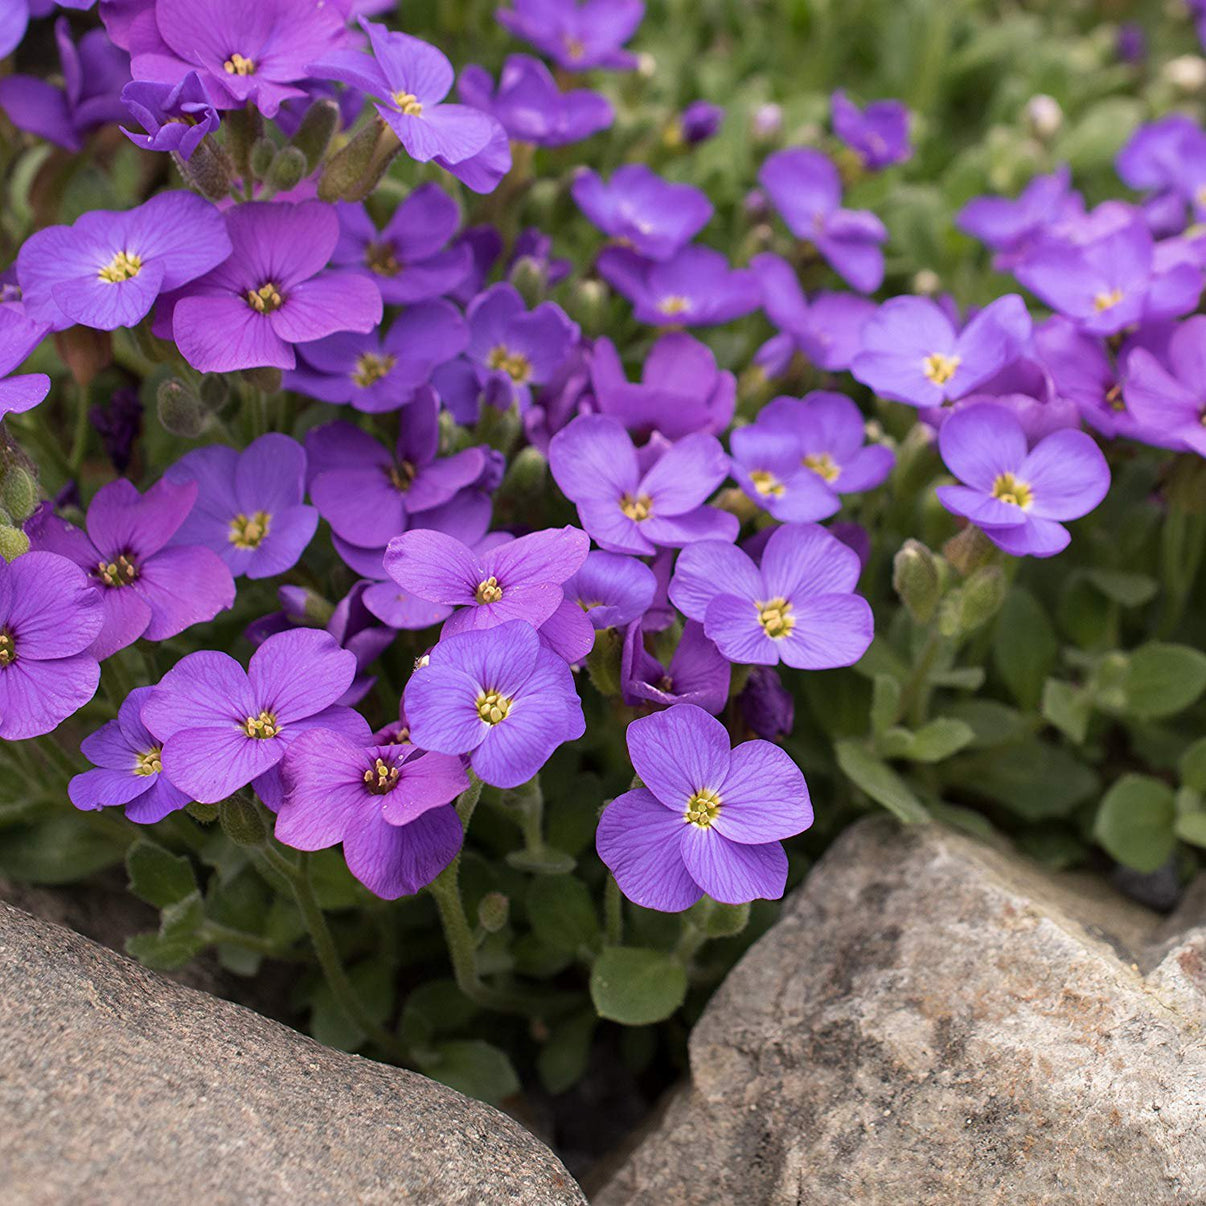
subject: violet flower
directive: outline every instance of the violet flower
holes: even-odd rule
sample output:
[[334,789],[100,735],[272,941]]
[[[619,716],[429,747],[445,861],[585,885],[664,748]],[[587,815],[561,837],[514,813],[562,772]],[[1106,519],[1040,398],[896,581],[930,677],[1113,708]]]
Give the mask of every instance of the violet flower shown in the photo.
[[119,211],[93,210],[82,215],[72,226],[53,226],[34,233],[22,245],[16,262],[27,316],[60,331],[76,323],[103,330],[135,326],[149,313],[159,294],[178,289],[204,275],[230,255],[232,246],[222,214],[209,202],[192,192],[174,190],[159,194],[133,210]]
[[497,10],[496,19],[515,36],[531,43],[536,50],[566,71],[584,71],[593,69],[630,70],[636,65],[636,56],[622,47],[635,32],[644,15],[644,0],[512,0],[512,7]]
[[24,413],[43,401],[51,387],[50,377],[41,373],[8,376],[26,360],[47,333],[47,325],[28,319],[15,309],[0,307],[0,417],[10,413]]
[[467,631],[440,641],[430,652],[428,663],[415,670],[405,689],[405,705],[413,742],[420,748],[446,754],[468,754],[473,771],[486,783],[505,788],[520,786],[537,773],[557,746],[583,736],[585,721],[569,667],[564,660],[543,645],[531,623],[514,620],[487,631]]
[[801,447],[789,432],[755,423],[734,430],[730,436],[732,476],[749,499],[781,522],[809,522],[830,517],[840,509],[841,501],[821,474],[805,463]]
[[759,567],[742,549],[713,540],[690,545],[678,558],[668,594],[683,615],[703,622],[705,633],[731,662],[760,665],[784,664],[801,669],[817,670],[853,665],[865,654],[873,635],[873,617],[867,601],[854,592],[862,567],[857,553],[821,527],[809,524],[791,524],[776,528],[766,542]]
[[454,248],[468,248],[471,258],[470,270],[465,279],[449,293],[451,299],[466,308],[484,288],[486,280],[502,253],[503,248],[502,239],[495,227],[488,224],[465,228],[451,243]]
[[671,142],[681,142],[689,146],[695,146],[714,137],[719,131],[724,119],[725,109],[719,105],[702,99],[689,103],[674,122]]
[[550,471],[564,495],[576,504],[583,527],[601,547],[613,552],[647,555],[660,546],[680,547],[698,540],[734,540],[739,526],[736,516],[705,505],[705,501],[728,476],[728,460],[716,438],[702,433],[690,434],[669,447],[653,465],[643,472],[630,436],[618,421],[605,415],[580,415],[551,440],[549,452]]
[[770,739],[789,735],[794,727],[794,702],[791,695],[782,684],[778,671],[768,666],[757,666],[752,669],[745,686],[737,697],[742,716],[750,730],[760,738]]
[[50,733],[62,721],[91,700],[99,684],[100,666],[89,650],[105,620],[99,594],[76,564],[54,553],[30,551],[7,563],[0,557],[0,740],[21,740]]
[[[126,473],[132,459],[134,445],[142,430],[143,409],[138,390],[132,387],[121,387],[112,391],[107,401],[90,407],[89,422],[96,432],[113,467],[120,475]],[[0,383],[0,399],[3,395],[3,383]]]
[[126,479],[118,479],[99,489],[88,508],[85,532],[55,516],[47,503],[25,525],[33,547],[65,556],[81,567],[98,589],[104,612],[104,624],[89,650],[100,662],[140,638],[161,642],[196,624],[210,620],[234,603],[235,585],[229,569],[210,548],[171,543],[193,508],[198,493],[196,484],[160,480],[143,495]]
[[746,742],[732,749],[725,727],[697,706],[682,704],[630,723],[627,732],[629,755],[643,785],[612,800],[600,819],[596,842],[599,855],[612,872],[626,898],[644,907],[672,913],[686,909],[706,894],[723,903],[740,904],[756,898],[779,899],[785,888],[789,862],[779,842],[808,828],[814,816],[803,775],[783,750],[765,741]]
[[939,432],[939,450],[947,467],[963,485],[937,487],[937,495],[946,509],[977,524],[994,544],[1011,555],[1053,556],[1067,547],[1071,537],[1062,523],[1090,513],[1107,494],[1111,477],[1104,457],[1093,439],[1081,430],[1065,429],[1052,433],[1030,450],[1020,422],[1011,411],[986,402],[952,414]]
[[843,209],[841,183],[837,168],[822,152],[809,148],[795,148],[774,153],[763,163],[758,179],[791,232],[798,238],[812,244],[836,272],[859,292],[868,293],[880,288],[884,273],[883,243],[887,240],[887,229],[872,212]]
[[840,88],[830,98],[832,122],[835,135],[858,155],[864,167],[873,171],[907,160],[913,152],[909,144],[909,112],[907,106],[897,100],[883,100],[870,103],[861,111]]
[[123,133],[136,145],[151,151],[174,152],[187,161],[205,137],[217,130],[221,120],[197,72],[190,72],[176,83],[137,81],[127,84],[120,93],[123,104],[145,132],[140,134],[122,127]]
[[588,553],[580,569],[562,584],[565,598],[582,609],[595,629],[622,628],[641,618],[652,603],[656,590],[656,580],[652,570],[636,558],[594,549]]
[[978,197],[967,203],[956,217],[956,225],[964,232],[978,239],[997,253],[992,263],[998,271],[1010,271],[1025,255],[1037,239],[1050,229],[1083,216],[1084,210],[1083,197],[1071,188],[1071,173],[1065,164],[1049,175],[1034,177],[1016,199],[990,196]]
[[140,712],[154,688],[142,687],[133,689],[120,706],[117,718],[108,722],[81,742],[81,751],[95,768],[73,776],[68,785],[68,797],[80,810],[95,811],[108,806],[123,806],[127,820],[141,824],[152,824],[189,804],[190,797],[172,784],[162,772],[160,745],[142,722]]
[[704,633],[703,626],[694,620],[687,620],[669,665],[665,666],[645,649],[642,624],[637,619],[627,627],[622,651],[620,681],[624,702],[633,708],[648,704],[665,708],[678,703],[694,704],[715,715],[722,711],[728,700],[731,677],[731,665]]
[[1206,455],[1206,316],[1194,315],[1180,324],[1169,342],[1165,364],[1145,348],[1136,348],[1128,355],[1122,393],[1128,410],[1140,428],[1154,430],[1200,456]]
[[0,0],[0,58],[8,57],[21,43],[27,30],[30,16],[28,0]]
[[727,323],[757,309],[761,300],[761,291],[756,277],[747,269],[733,269],[724,253],[705,246],[689,245],[668,260],[660,262],[647,259],[625,248],[609,247],[598,256],[597,270],[604,279],[633,304],[636,320],[658,326],[709,326]]

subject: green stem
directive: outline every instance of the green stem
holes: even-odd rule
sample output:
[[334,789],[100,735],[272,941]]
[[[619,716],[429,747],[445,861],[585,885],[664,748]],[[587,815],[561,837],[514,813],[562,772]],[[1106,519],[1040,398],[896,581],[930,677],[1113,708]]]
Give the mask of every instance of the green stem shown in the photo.
[[912,728],[918,728],[925,723],[928,711],[930,692],[929,678],[942,646],[942,636],[934,626],[930,631],[901,694],[900,710]]
[[295,961],[300,957],[292,952],[281,950],[278,944],[262,936],[250,933],[212,921],[206,921],[201,932],[205,941],[214,944],[233,945],[279,961]]
[[608,874],[605,887],[604,898],[605,940],[608,946],[617,946],[622,944],[623,934],[623,898],[614,875]]
[[77,396],[75,425],[68,463],[71,477],[78,481],[86,452],[89,432],[90,389],[88,385],[78,385]]

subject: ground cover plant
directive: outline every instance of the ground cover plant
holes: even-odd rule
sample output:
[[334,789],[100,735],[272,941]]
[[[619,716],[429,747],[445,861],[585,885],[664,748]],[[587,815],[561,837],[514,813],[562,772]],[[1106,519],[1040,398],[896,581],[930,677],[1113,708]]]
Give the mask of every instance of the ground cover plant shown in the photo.
[[876,810],[1007,840],[1052,868],[1090,868],[1157,908],[1172,906],[1206,848],[1206,639],[1199,577],[1206,536],[1205,148],[1197,5],[1095,3],[515,0],[511,4],[194,0],[0,0],[0,508],[0,875],[62,886],[121,874],[160,917],[128,950],[164,971],[204,957],[250,985],[274,984],[280,1011],[324,1042],[405,1064],[490,1101],[561,1100],[602,1065],[655,1093],[682,1062],[685,1031],[715,985],[841,829]]

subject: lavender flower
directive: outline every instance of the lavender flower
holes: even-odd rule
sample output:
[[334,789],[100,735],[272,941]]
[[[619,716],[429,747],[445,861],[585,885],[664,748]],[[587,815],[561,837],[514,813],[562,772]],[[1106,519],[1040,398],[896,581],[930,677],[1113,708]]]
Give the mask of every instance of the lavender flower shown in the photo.
[[1126,376],[1122,391],[1128,411],[1141,430],[1136,435],[1149,428],[1200,456],[1206,456],[1206,374],[1206,316],[1194,315],[1179,325],[1169,341],[1165,364],[1144,347],[1134,348],[1126,359]]
[[301,850],[318,850],[341,843],[348,868],[357,879],[378,896],[390,900],[419,891],[452,861],[461,846],[463,831],[455,810],[447,806],[469,783],[460,759],[397,744],[377,745],[318,728],[304,734],[288,749],[283,768],[287,794],[275,824],[275,837],[284,844]]
[[1084,204],[1080,194],[1071,189],[1069,168],[1061,166],[1053,174],[1035,177],[1016,199],[996,197],[978,197],[966,204],[956,217],[956,223],[961,230],[977,238],[997,253],[993,262],[998,271],[1009,271],[1022,259],[1036,241],[1048,230],[1083,216]]
[[705,541],[688,547],[679,556],[668,594],[683,614],[704,623],[704,631],[729,661],[759,665],[785,664],[800,669],[826,669],[855,664],[867,649],[873,636],[873,617],[867,601],[853,592],[862,568],[856,552],[817,525],[790,524],[775,529],[765,544],[759,567],[744,551],[723,542]]
[[652,570],[638,559],[595,549],[588,553],[580,569],[563,583],[565,598],[582,609],[595,629],[622,628],[641,618],[652,603],[656,589],[656,581]]
[[689,103],[674,123],[672,135],[670,139],[671,143],[682,142],[689,146],[697,145],[714,137],[718,132],[724,120],[725,110],[719,105],[702,99]]
[[687,621],[669,665],[665,666],[646,650],[641,622],[637,619],[627,627],[622,653],[620,682],[624,702],[633,707],[650,704],[664,708],[681,702],[696,705],[715,715],[723,709],[728,699],[731,676],[731,665],[704,633],[703,626],[692,619]]
[[668,260],[660,262],[647,259],[625,248],[609,247],[600,254],[597,264],[599,275],[633,303],[637,320],[654,325],[705,326],[727,323],[758,308],[762,294],[756,278],[748,269],[733,269],[724,254],[709,247],[692,245],[684,248]]
[[424,749],[447,754],[468,754],[474,772],[487,783],[504,788],[516,787],[533,777],[559,744],[582,737],[586,725],[568,665],[542,644],[533,626],[521,620],[514,620],[488,631],[468,631],[440,641],[431,652],[428,664],[418,668],[406,686],[405,705],[413,742]]
[[174,152],[187,161],[201,142],[218,128],[220,119],[197,72],[190,72],[175,84],[140,81],[128,83],[120,94],[123,104],[146,133],[139,134],[122,127],[123,133],[136,145],[152,151]]
[[742,716],[750,730],[759,737],[769,739],[790,735],[794,725],[794,702],[791,695],[784,687],[777,670],[766,666],[757,666],[752,669],[746,684],[737,699]]
[[621,48],[638,27],[644,15],[644,0],[513,0],[513,7],[498,9],[496,19],[514,35],[529,42],[542,54],[567,71],[584,71],[593,69],[628,70],[636,65],[635,55]]
[[42,373],[7,376],[21,365],[41,341],[47,331],[46,324],[32,321],[14,309],[0,307],[0,416],[28,411],[43,401],[49,391],[51,383],[48,376]]
[[729,736],[721,724],[697,706],[682,704],[630,723],[627,733],[630,758],[644,785],[615,798],[602,813],[597,834],[597,849],[627,898],[642,906],[672,913],[686,909],[706,893],[715,900],[736,905],[757,898],[778,899],[785,889],[788,865],[780,841],[807,829],[814,818],[804,776],[784,751],[765,741],[751,741],[730,750]]
[[839,89],[831,95],[831,109],[834,132],[840,140],[857,153],[866,168],[875,171],[906,160],[912,155],[909,143],[909,111],[901,101],[884,100],[871,103],[862,111]]

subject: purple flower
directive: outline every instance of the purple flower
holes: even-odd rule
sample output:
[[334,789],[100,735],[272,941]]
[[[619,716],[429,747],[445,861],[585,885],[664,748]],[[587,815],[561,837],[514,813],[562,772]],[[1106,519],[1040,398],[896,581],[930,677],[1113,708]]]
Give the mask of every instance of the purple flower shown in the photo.
[[21,365],[41,341],[47,331],[47,325],[27,319],[17,309],[0,307],[0,416],[28,411],[43,401],[50,389],[50,378],[42,373],[8,376],[13,370]]
[[670,259],[691,241],[710,220],[714,212],[712,204],[704,193],[691,185],[666,181],[643,164],[630,164],[617,169],[607,184],[592,170],[582,168],[576,174],[571,191],[574,200],[590,221],[602,231],[648,259],[659,261]]
[[644,786],[620,795],[607,806],[599,822],[596,848],[627,898],[642,906],[668,912],[683,911],[706,894],[718,901],[737,905],[756,898],[779,899],[786,885],[788,863],[780,841],[808,828],[814,816],[804,775],[781,748],[764,741],[745,742],[732,750],[726,728],[700,708],[682,703],[665,711],[633,721],[626,730],[630,758]]
[[128,111],[146,132],[140,135],[122,127],[123,132],[134,144],[147,150],[174,152],[187,161],[206,136],[217,130],[221,120],[197,72],[190,72],[175,84],[144,81],[131,82],[122,90],[121,99]]
[[26,32],[30,15],[28,0],[0,0],[0,58],[7,57],[19,46]]
[[447,805],[469,785],[460,759],[397,744],[377,745],[318,728],[302,735],[289,750],[283,768],[287,794],[276,821],[275,838],[293,848],[313,851],[341,843],[350,872],[377,896],[390,900],[419,891],[449,864],[461,847],[463,830],[455,810]]
[[[92,407],[89,413],[89,422],[96,431],[115,471],[125,473],[131,462],[134,444],[141,432],[143,410],[138,391],[131,387],[122,387],[113,391],[106,402]],[[0,384],[0,398],[4,387]]]
[[858,554],[817,525],[791,524],[776,528],[766,542],[759,567],[746,553],[734,546],[711,540],[687,547],[678,559],[668,593],[683,615],[703,622],[705,633],[731,662],[772,666],[780,662],[796,668],[814,670],[853,665],[865,652],[873,637],[873,616],[865,599],[853,593],[862,568]]
[[85,533],[53,515],[48,504],[38,510],[25,527],[33,547],[65,556],[81,567],[98,589],[104,610],[104,624],[89,650],[101,662],[141,637],[156,641],[168,639],[196,623],[205,622],[233,604],[236,589],[230,571],[211,549],[170,543],[192,510],[197,494],[196,484],[159,481],[143,497],[127,479],[117,479],[98,490],[88,509]]
[[96,658],[88,651],[105,621],[99,595],[78,566],[57,554],[33,551],[6,563],[0,558],[0,740],[19,740],[46,734],[94,697],[101,670]]
[[1016,199],[989,196],[976,198],[966,204],[956,217],[956,225],[964,232],[976,238],[998,253],[993,262],[998,271],[1008,271],[1021,260],[1032,244],[1049,229],[1084,216],[1084,203],[1080,194],[1071,189],[1069,168],[1061,166],[1053,174],[1035,177]]
[[359,272],[325,270],[339,238],[339,224],[333,207],[314,200],[296,204],[255,202],[238,205],[225,214],[231,250],[226,260],[189,286],[175,302],[171,318],[171,330],[184,359],[201,372],[223,372],[265,366],[293,369],[297,363],[293,344],[316,341],[339,331],[370,332],[382,318],[382,298],[375,283]]
[[597,263],[598,273],[619,292],[631,301],[638,321],[660,326],[707,326],[727,323],[758,308],[762,293],[756,277],[747,269],[733,269],[724,254],[709,247],[692,245],[684,248],[668,260],[660,262],[647,259],[626,248],[609,247],[600,254]]
[[[842,503],[821,472],[806,464],[800,444],[789,430],[755,423],[734,430],[730,438],[732,454],[732,475],[747,497],[781,522],[808,522],[830,517],[840,509]],[[828,473],[828,464],[817,461],[818,467]]]
[[839,89],[831,95],[831,110],[834,132],[840,140],[857,153],[867,169],[876,170],[907,160],[911,154],[909,142],[909,111],[902,102],[895,100],[884,100],[871,103],[862,111]]
[[455,290],[469,275],[473,264],[470,249],[465,243],[449,244],[459,225],[458,205],[435,183],[420,186],[399,205],[385,227],[379,233],[362,204],[338,203],[340,237],[331,261],[334,267],[359,268],[372,274],[387,305],[408,305],[442,296]]
[[681,547],[696,540],[735,540],[739,524],[734,515],[703,505],[728,474],[727,458],[716,438],[702,433],[690,434],[669,447],[653,465],[643,470],[630,436],[616,419],[601,415],[585,415],[577,418],[551,440],[549,455],[550,470],[565,496],[575,503],[583,526],[600,546],[609,551],[642,555],[653,553],[657,546]]
[[450,293],[451,299],[463,306],[468,306],[481,291],[496,262],[502,253],[502,240],[496,228],[487,224],[466,228],[457,236],[452,245],[456,248],[467,247],[471,256],[471,264],[468,276]]
[[633,707],[649,704],[663,708],[680,703],[694,704],[715,715],[723,709],[728,699],[731,676],[731,665],[704,633],[703,625],[688,619],[668,667],[646,650],[641,622],[637,620],[627,626],[622,653],[620,681],[624,702]]
[[720,105],[704,100],[698,100],[688,104],[676,120],[673,130],[672,142],[681,141],[687,145],[693,146],[708,140],[717,134],[724,120],[725,110]]
[[778,671],[768,666],[756,666],[751,671],[745,686],[738,697],[738,703],[743,717],[750,730],[760,737],[768,739],[790,735],[794,725],[794,702],[790,693],[783,687]]
[[808,147],[775,152],[764,163],[758,178],[788,227],[797,238],[812,243],[832,268],[856,290],[867,294],[879,288],[884,276],[884,260],[881,245],[887,238],[886,228],[872,212],[841,209],[841,183],[837,169],[823,153]]
[[718,369],[713,350],[684,332],[669,332],[659,338],[646,356],[640,385],[629,383],[614,344],[606,338],[595,339],[591,355],[590,380],[598,411],[619,420],[631,432],[644,437],[657,430],[670,441],[698,431],[719,435],[732,420],[736,402],[737,384],[732,373]]
[[526,262],[538,269],[547,287],[551,288],[567,277],[574,266],[569,259],[553,256],[553,238],[536,227],[525,227],[515,239],[508,268],[513,275],[521,263]]
[[895,297],[884,303],[862,329],[862,347],[851,363],[851,373],[881,396],[919,407],[931,407],[967,395],[1017,359],[1031,335],[1031,321],[1023,301],[1015,294],[1008,294],[985,307],[959,332],[941,308],[933,300],[911,296]]
[[1206,135],[1196,121],[1181,114],[1171,114],[1138,128],[1123,147],[1116,158],[1116,169],[1120,178],[1133,189],[1146,191],[1151,194],[1144,204],[1144,210],[1152,230],[1180,231],[1184,226],[1186,205],[1191,206],[1198,221],[1206,214],[1206,194],[1202,190],[1206,182]]
[[586,726],[569,667],[557,654],[544,647],[532,625],[517,619],[487,631],[469,631],[441,640],[431,652],[428,664],[417,669],[406,686],[405,705],[413,742],[421,748],[445,754],[468,754],[474,772],[487,783],[504,788],[516,787],[532,778],[559,744],[581,738]]
[[344,19],[335,5],[314,4],[312,0],[258,0],[253,4],[231,3],[227,0],[149,0],[129,26],[128,38],[134,78],[176,85],[189,70],[197,70],[216,109],[239,109],[251,102],[265,117],[274,117],[283,101],[306,96],[297,84],[310,74],[307,66],[347,42]]
[[299,443],[277,432],[259,437],[242,452],[217,444],[189,452],[165,472],[165,480],[174,483],[196,482],[197,501],[173,539],[174,545],[202,545],[218,554],[235,577],[263,578],[282,573],[295,564],[315,533],[319,517],[314,507],[303,505],[306,455]]
[[59,331],[75,323],[104,330],[136,326],[149,312],[159,294],[178,289],[213,269],[232,251],[222,214],[209,202],[191,192],[177,190],[166,192],[131,210],[118,212],[96,210],[83,214],[72,226],[54,226],[34,233],[19,250],[17,270],[28,316]]
[[1168,344],[1167,367],[1148,350],[1142,347],[1132,350],[1126,360],[1126,376],[1122,389],[1127,408],[1141,430],[1150,429],[1202,456],[1206,454],[1206,316],[1196,315],[1180,323]]
[[391,540],[384,560],[387,573],[406,592],[433,603],[462,608],[446,620],[443,631],[445,638],[468,629],[489,629],[517,619],[539,628],[558,610],[564,599],[562,584],[582,566],[590,545],[585,533],[573,527],[540,531],[495,546],[480,555],[454,537],[429,529],[413,529]]
[[196,801],[216,804],[250,782],[268,807],[277,812],[284,797],[279,765],[289,746],[307,730],[327,728],[364,743],[371,734],[367,722],[354,710],[336,705],[356,676],[356,658],[324,632],[299,629],[271,636],[252,656],[247,670],[225,653],[205,650],[186,655],[162,678],[141,710],[142,721],[162,746],[161,763],[166,778]]
[[365,431],[343,422],[321,425],[307,434],[307,447],[321,445],[323,470],[312,477],[309,488],[313,503],[339,537],[361,547],[383,547],[410,526],[410,518],[447,503],[461,490],[480,479],[485,459],[482,448],[469,448],[451,456],[438,457],[439,436],[438,401],[429,389],[422,400],[404,410],[395,452],[390,452]]
[[581,141],[611,126],[615,113],[609,100],[597,93],[583,89],[562,93],[547,67],[537,59],[524,55],[510,55],[504,64],[496,89],[489,72],[477,65],[465,66],[458,80],[458,93],[467,104],[492,116],[513,140],[546,147],[557,147]]
[[120,707],[117,719],[108,722],[81,742],[81,751],[96,768],[74,776],[67,787],[70,800],[80,810],[94,811],[109,806],[124,806],[127,819],[140,824],[152,824],[189,803],[190,797],[170,783],[162,771],[160,745],[142,722],[140,712],[154,688],[142,687],[131,691]]
[[514,35],[529,42],[542,54],[567,71],[584,71],[596,68],[627,71],[636,65],[635,55],[621,48],[638,27],[644,15],[644,0],[512,0],[513,7],[498,9],[496,19]]
[[595,629],[622,628],[641,618],[652,603],[656,590],[656,581],[653,570],[635,558],[600,550],[594,550],[588,553],[582,567],[562,584],[565,598],[582,609]]
[[1121,62],[1132,64],[1142,63],[1147,54],[1147,41],[1143,26],[1133,22],[1125,22],[1118,27],[1116,39],[1116,54]]
[[384,336],[380,328],[366,333],[338,332],[316,342],[297,345],[302,365],[286,374],[285,386],[329,403],[346,404],[363,413],[383,413],[407,406],[419,399],[434,371],[460,354],[468,345],[468,328],[456,307],[441,298],[411,305],[396,318]]
[[988,402],[951,414],[939,433],[939,450],[947,467],[963,485],[938,487],[937,494],[945,509],[975,522],[1000,549],[1013,555],[1051,556],[1065,549],[1071,537],[1060,521],[1074,520],[1093,510],[1106,495],[1111,479],[1106,461],[1093,439],[1083,432],[1067,428],[1049,435],[1029,451],[1022,425],[1012,412]]

